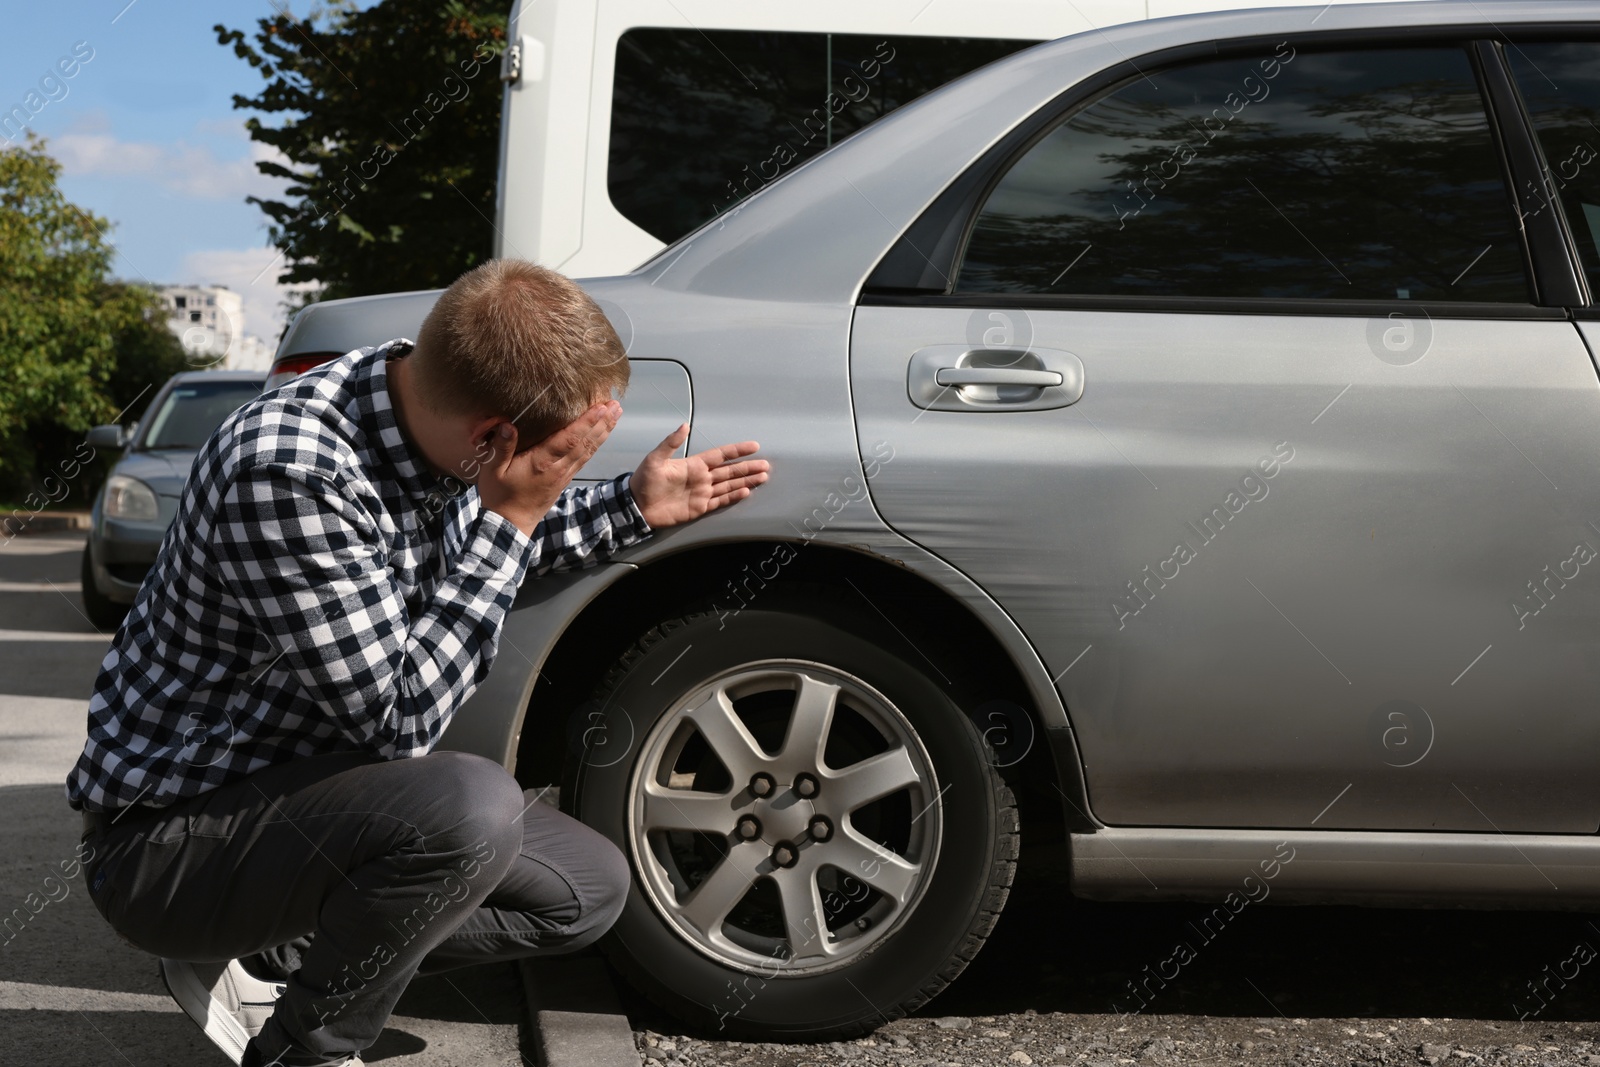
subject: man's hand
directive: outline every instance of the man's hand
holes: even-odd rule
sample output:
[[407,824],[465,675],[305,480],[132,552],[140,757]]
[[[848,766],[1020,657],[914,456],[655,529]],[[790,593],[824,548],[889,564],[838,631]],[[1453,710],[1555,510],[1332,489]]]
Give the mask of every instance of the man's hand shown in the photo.
[[683,423],[648,454],[634,473],[631,482],[631,491],[645,519],[653,529],[689,522],[708,512],[745,498],[753,491],[753,487],[767,480],[770,463],[765,460],[734,461],[758,451],[759,445],[753,441],[724,445],[681,459],[673,459],[671,454],[687,440],[689,424]]
[[529,537],[563,493],[570,481],[606,440],[621,414],[621,405],[612,400],[594,405],[572,423],[522,453],[517,453],[517,432],[511,421],[501,423],[487,440],[491,456],[482,466],[476,483],[484,508],[502,515]]

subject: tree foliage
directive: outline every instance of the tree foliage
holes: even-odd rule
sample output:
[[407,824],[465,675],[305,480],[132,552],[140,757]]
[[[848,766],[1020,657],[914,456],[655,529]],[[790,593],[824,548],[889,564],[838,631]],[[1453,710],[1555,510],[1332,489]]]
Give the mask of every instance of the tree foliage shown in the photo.
[[262,173],[288,180],[284,199],[248,198],[270,217],[269,238],[285,255],[279,282],[320,284],[323,299],[443,286],[491,254],[501,94],[497,68],[506,26],[505,0],[383,0],[362,12],[340,0],[301,20],[284,8],[258,21],[253,43],[241,30],[215,26],[219,41],[259,71],[268,83],[257,97],[234,96],[234,106],[285,117],[272,127],[252,115],[246,124],[253,139],[277,149],[288,162],[258,161]]
[[149,387],[185,367],[182,347],[165,325],[165,316],[152,289],[109,280],[114,250],[105,238],[107,222],[67,201],[57,185],[61,166],[45,151],[45,142],[31,134],[26,141],[0,151],[0,381],[0,493],[18,500],[52,472],[57,458],[68,458],[88,427],[112,419]]

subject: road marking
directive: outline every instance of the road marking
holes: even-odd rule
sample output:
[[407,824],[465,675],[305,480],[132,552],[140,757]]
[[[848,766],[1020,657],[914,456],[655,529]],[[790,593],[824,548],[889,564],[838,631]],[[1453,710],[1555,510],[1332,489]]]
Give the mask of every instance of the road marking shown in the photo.
[[85,633],[0,629],[0,642],[78,642],[109,643],[113,635],[105,633]]
[[55,1011],[82,1010],[97,1012],[175,1012],[180,1010],[170,996],[7,981],[0,981],[0,1010],[51,1010]]

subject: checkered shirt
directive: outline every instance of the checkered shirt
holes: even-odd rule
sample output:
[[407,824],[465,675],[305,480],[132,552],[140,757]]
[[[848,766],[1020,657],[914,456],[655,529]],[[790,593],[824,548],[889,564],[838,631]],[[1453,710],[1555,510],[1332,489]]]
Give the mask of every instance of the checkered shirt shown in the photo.
[[652,533],[629,489],[631,474],[567,490],[529,538],[505,517],[483,509],[476,489],[440,481],[402,436],[386,387],[386,360],[410,352],[411,341],[358,349],[246,404],[224,421],[198,454],[155,563],[102,663],[89,706],[86,744],[65,785],[71,807],[107,812],[134,803],[165,806],[225,784],[268,765],[311,754],[359,749],[394,759],[429,753],[461,704],[484,679],[495,657],[498,628],[525,574],[585,568]]

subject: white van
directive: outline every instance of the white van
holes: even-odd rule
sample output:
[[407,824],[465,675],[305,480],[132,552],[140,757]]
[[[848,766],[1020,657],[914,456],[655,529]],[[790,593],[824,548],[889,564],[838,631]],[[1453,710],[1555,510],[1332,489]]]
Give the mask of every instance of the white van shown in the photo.
[[516,4],[508,29],[495,254],[534,260],[576,278],[627,273],[672,241],[870,121],[957,76],[1039,41],[1148,18],[1220,9],[1328,5],[1325,0],[910,0],[810,0],[806,3],[750,3],[745,0],[541,0]]

